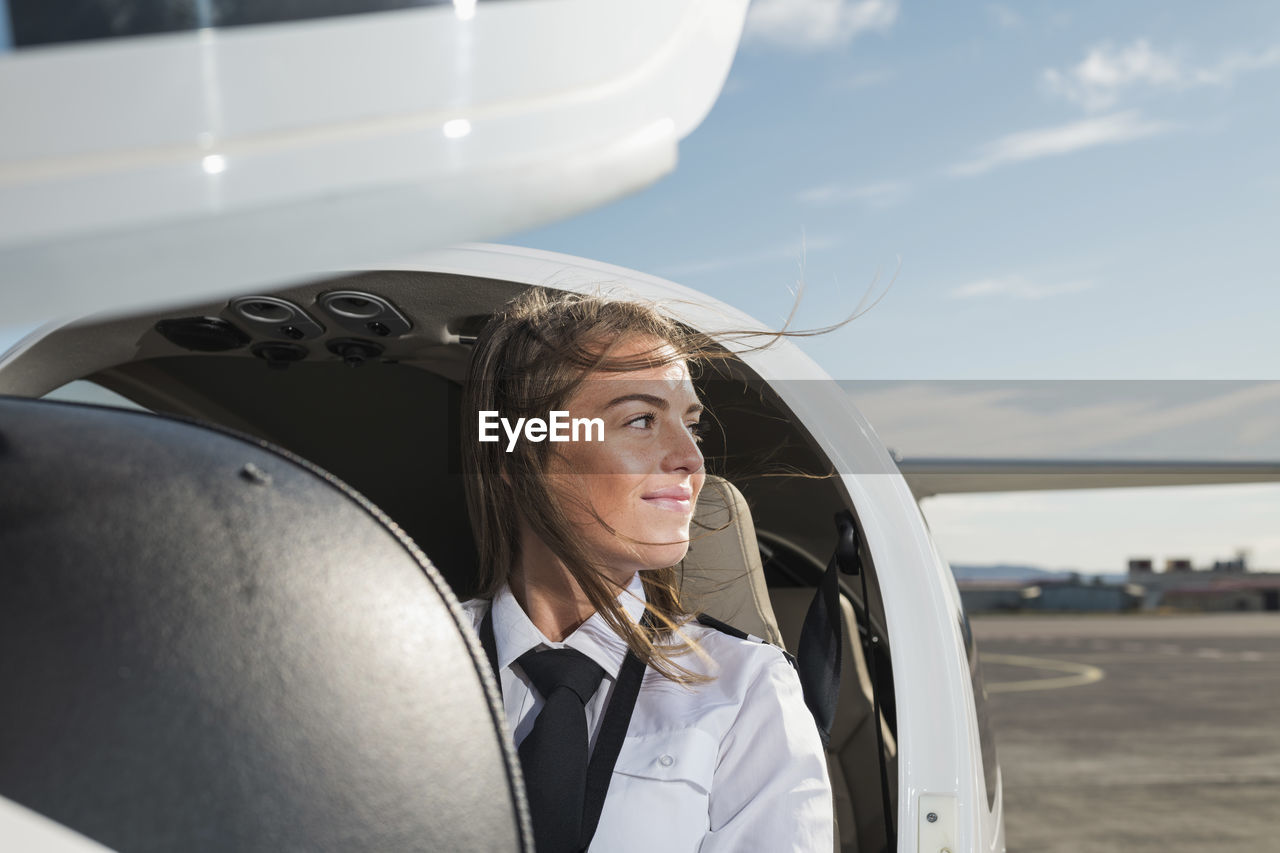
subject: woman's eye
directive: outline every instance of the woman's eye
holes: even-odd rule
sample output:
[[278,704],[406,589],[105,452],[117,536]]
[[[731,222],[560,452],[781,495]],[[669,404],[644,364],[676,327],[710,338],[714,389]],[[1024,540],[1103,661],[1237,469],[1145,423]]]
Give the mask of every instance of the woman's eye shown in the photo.
[[696,442],[702,443],[705,432],[705,425],[700,421],[698,422],[694,422],[686,425],[691,433],[694,437]]
[[634,426],[638,424],[640,428],[648,428],[656,419],[655,415],[648,413],[636,417],[626,422],[625,426]]

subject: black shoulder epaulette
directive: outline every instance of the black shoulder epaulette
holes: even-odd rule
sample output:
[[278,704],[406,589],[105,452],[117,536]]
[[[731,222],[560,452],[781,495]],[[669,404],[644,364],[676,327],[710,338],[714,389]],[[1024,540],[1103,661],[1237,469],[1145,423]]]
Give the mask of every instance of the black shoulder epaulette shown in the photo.
[[[765,639],[750,634],[705,613],[700,613],[696,618],[697,622],[702,625],[719,631],[736,638],[758,643],[767,644]],[[797,668],[797,662],[793,655],[780,647],[774,646],[779,649],[793,668]]]

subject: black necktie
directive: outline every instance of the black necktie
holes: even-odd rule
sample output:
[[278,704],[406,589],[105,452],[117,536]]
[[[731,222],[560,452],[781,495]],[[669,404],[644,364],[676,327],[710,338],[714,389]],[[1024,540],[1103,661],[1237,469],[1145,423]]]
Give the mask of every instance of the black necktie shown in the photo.
[[581,833],[588,761],[588,733],[585,704],[595,693],[604,674],[601,667],[582,653],[569,648],[526,652],[517,660],[545,702],[531,730],[518,748],[533,824],[536,850],[540,853],[578,853]]

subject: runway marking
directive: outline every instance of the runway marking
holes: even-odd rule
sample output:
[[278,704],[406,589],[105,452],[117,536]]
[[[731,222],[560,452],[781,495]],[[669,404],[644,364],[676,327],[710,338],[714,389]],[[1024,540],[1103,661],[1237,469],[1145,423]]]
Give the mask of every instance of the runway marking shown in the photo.
[[996,654],[983,654],[980,661],[987,663],[1027,667],[1073,674],[1065,676],[1007,682],[986,683],[986,688],[989,693],[1015,692],[1053,689],[1085,685],[1102,680],[1105,676],[1104,671],[1097,667],[1073,662],[1021,656]]

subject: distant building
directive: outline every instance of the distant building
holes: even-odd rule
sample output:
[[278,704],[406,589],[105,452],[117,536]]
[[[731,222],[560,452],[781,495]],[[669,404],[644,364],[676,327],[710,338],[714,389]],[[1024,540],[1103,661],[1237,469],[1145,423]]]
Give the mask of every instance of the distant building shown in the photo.
[[967,613],[1068,611],[1073,612],[1118,612],[1138,609],[1142,601],[1142,587],[1134,584],[1109,584],[1099,576],[1087,581],[1077,573],[1071,573],[1070,578],[1035,581],[1008,581],[992,580],[964,581],[957,583],[963,604]]
[[1219,579],[1207,585],[1173,586],[1164,590],[1163,605],[1181,610],[1204,611],[1263,611],[1280,612],[1280,574],[1268,572],[1266,576],[1235,579]]
[[1166,560],[1166,571],[1158,573],[1150,569],[1151,561],[1143,558],[1129,559],[1129,579],[1140,584],[1146,589],[1142,609],[1171,608],[1192,611],[1280,611],[1280,572],[1249,571],[1245,552],[1240,551],[1234,559],[1215,561],[1210,568],[1196,570],[1189,559],[1173,558]]
[[1142,600],[1142,587],[1134,584],[1110,584],[1103,582],[1101,578],[1094,578],[1092,583],[1073,581],[1040,584],[1040,595],[1031,600],[1029,609],[1038,611],[1117,612],[1136,610],[1140,608]]
[[[1164,571],[1156,572],[1152,558],[1140,557],[1128,560],[1127,582],[1110,582],[1118,576],[1084,575],[1078,572],[1052,573],[1030,569],[1033,575],[976,578],[956,581],[964,607],[968,613],[1019,612],[1121,612],[1167,608],[1190,611],[1280,611],[1280,572],[1249,571],[1243,551],[1233,559],[1215,561],[1210,568],[1196,570],[1189,558],[1167,558]],[[973,570],[991,571],[1009,567],[968,567]]]
[[998,612],[1017,612],[1023,610],[1027,599],[1039,594],[1039,588],[1036,583],[1025,581],[971,580],[958,582],[961,599],[966,613]]

